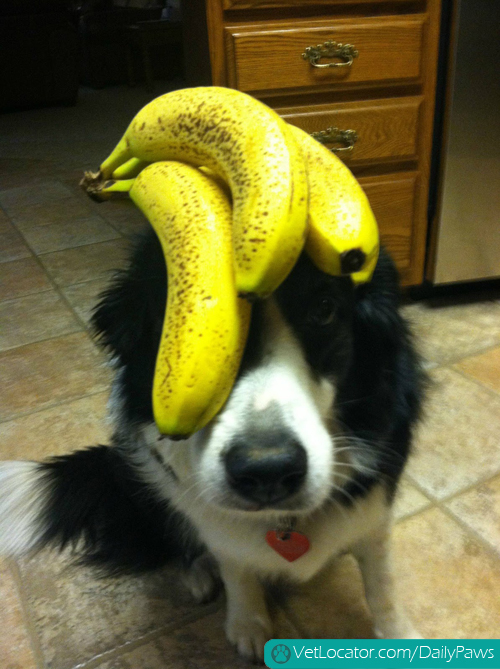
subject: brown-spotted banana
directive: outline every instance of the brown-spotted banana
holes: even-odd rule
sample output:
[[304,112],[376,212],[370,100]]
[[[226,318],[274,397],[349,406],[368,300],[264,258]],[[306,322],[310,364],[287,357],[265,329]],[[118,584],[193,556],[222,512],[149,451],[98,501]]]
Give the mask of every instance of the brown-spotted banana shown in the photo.
[[186,437],[203,427],[217,414],[229,395],[237,373],[246,340],[252,307],[246,299],[238,297],[235,282],[231,207],[227,195],[214,181],[194,167],[176,162],[156,162],[143,169],[135,179],[108,183],[103,196],[111,197],[118,192],[126,192],[148,219],[158,235],[165,256],[168,276],[168,291],[166,311],[156,363],[153,386],[153,408],[155,421],[160,432],[173,437]]
[[307,225],[308,186],[306,170],[301,151],[285,124],[275,112],[259,101],[239,91],[218,87],[201,87],[173,91],[151,101],[135,117],[111,155],[103,162],[97,174],[87,173],[82,183],[89,193],[99,196],[101,185],[131,159],[148,162],[178,160],[198,166],[206,166],[221,176],[230,186],[233,203],[233,232],[237,289],[240,294],[263,297],[273,292],[293,267],[304,245]]
[[294,126],[289,126],[301,147],[307,165],[309,184],[309,228],[305,248],[308,254],[319,269],[331,275],[339,275],[350,274],[355,283],[362,283],[370,280],[377,262],[379,251],[379,236],[377,223],[367,198],[361,187],[351,172],[339,158],[304,131]]

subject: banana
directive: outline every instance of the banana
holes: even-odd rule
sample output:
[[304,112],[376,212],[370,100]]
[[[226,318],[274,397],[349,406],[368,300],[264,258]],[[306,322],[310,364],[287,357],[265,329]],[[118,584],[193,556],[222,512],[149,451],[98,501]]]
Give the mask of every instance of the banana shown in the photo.
[[166,311],[156,365],[153,386],[153,408],[156,425],[161,433],[180,438],[186,437],[203,427],[217,414],[229,395],[237,373],[247,336],[252,305],[245,299],[237,296],[235,281],[232,242],[232,218],[229,200],[220,187],[195,167],[175,162],[157,162],[143,169],[135,179],[107,184],[104,195],[111,198],[114,193],[129,190],[130,197],[149,220],[158,235],[165,255],[168,278],[168,293]]
[[339,158],[301,129],[290,125],[293,136],[300,145],[307,165],[309,185],[309,229],[305,247],[306,251],[318,268],[331,275],[350,274],[355,284],[369,281],[375,268],[379,252],[379,236],[377,224],[367,198],[360,185],[350,171]]
[[170,92],[150,102],[135,117],[111,155],[103,162],[98,173],[87,173],[81,185],[91,194],[98,197],[103,183],[132,158],[148,162],[175,160],[209,168],[222,177],[230,186],[233,202],[233,231],[237,289],[241,295],[264,297],[273,292],[291,270],[304,245],[307,225],[308,185],[305,166],[301,151],[285,124],[275,112],[259,101],[239,91],[217,87],[199,87]]

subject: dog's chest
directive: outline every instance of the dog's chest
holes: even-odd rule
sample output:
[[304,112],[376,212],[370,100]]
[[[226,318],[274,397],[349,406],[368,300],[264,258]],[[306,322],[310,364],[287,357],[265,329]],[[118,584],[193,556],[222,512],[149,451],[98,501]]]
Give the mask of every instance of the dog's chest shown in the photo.
[[295,530],[306,536],[309,544],[308,550],[295,560],[290,562],[271,546],[266,539],[267,533],[280,528],[273,521],[265,518],[252,518],[249,514],[239,513],[233,514],[210,507],[190,504],[184,496],[181,509],[196,527],[202,540],[214,556],[220,560],[231,560],[265,576],[284,576],[297,581],[308,581],[334,557],[347,550],[375,530],[383,522],[387,520],[388,508],[382,488],[378,486],[352,508],[341,508],[332,504],[308,516],[297,520]]

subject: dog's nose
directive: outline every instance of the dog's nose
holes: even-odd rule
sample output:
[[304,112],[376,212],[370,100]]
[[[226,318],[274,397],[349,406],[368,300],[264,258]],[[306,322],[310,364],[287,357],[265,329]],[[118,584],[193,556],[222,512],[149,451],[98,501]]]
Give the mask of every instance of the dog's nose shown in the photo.
[[274,504],[289,497],[299,490],[304,481],[307,470],[307,456],[304,448],[297,440],[289,436],[280,436],[273,439],[271,443],[264,444],[260,443],[255,444],[238,441],[231,446],[225,455],[225,463],[228,481],[232,488],[240,495],[247,499],[260,504]]

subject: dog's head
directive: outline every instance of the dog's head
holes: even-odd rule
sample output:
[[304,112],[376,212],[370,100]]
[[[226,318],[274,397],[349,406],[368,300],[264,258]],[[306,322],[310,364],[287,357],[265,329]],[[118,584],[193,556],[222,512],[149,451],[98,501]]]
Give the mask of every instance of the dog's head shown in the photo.
[[[154,442],[162,460],[183,485],[196,487],[198,503],[254,513],[286,512],[305,513],[322,505],[335,489],[344,488],[353,475],[366,475],[374,466],[373,449],[365,447],[369,440],[387,436],[394,421],[398,392],[395,368],[398,356],[412,354],[405,342],[405,328],[397,313],[397,280],[392,262],[384,255],[377,276],[369,287],[355,288],[349,278],[328,276],[317,269],[304,253],[273,297],[254,305],[249,337],[239,374],[225,406],[208,426],[186,441],[160,440],[152,422],[151,388],[165,302],[164,259],[155,239],[149,237],[145,247],[139,247],[130,271],[121,276],[119,284],[103,300],[94,320],[109,348],[118,355],[120,368],[117,386],[119,414],[117,420],[127,426],[148,424],[148,443]],[[401,388],[402,403],[408,403],[407,389]],[[351,438],[357,430],[357,442]]]
[[338,384],[349,368],[352,346],[352,322],[353,291],[350,280],[330,277],[319,272],[304,255],[288,278],[271,298],[255,305],[250,333],[240,373],[225,406],[211,424],[192,440],[190,461],[208,501],[222,506],[253,511],[275,509],[300,511],[319,506],[330,493],[335,469],[335,439],[337,432],[335,402]]

